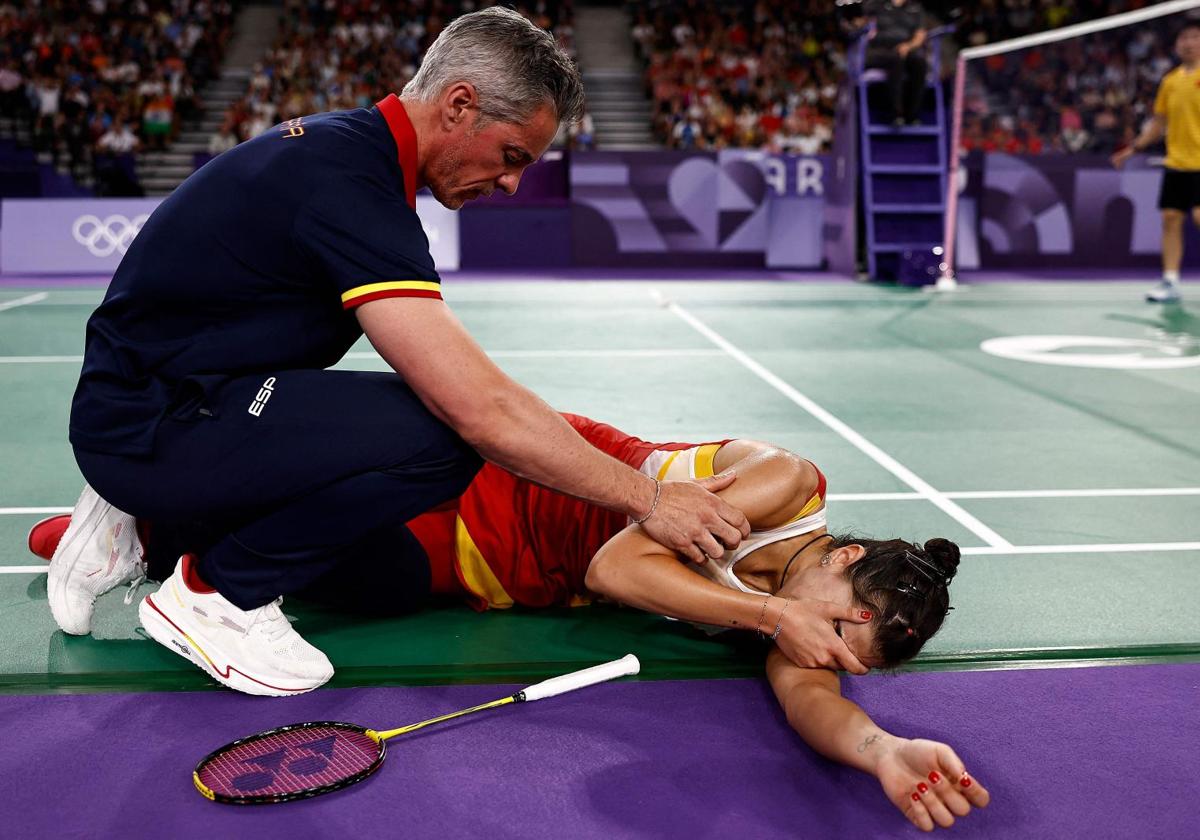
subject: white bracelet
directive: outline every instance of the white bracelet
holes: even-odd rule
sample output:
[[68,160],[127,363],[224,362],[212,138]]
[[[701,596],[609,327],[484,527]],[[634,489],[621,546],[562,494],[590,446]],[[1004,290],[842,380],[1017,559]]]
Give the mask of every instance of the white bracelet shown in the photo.
[[656,486],[655,495],[650,509],[642,518],[634,520],[634,524],[640,525],[644,523],[652,516],[656,509],[660,498],[662,486],[662,482],[658,479],[654,479]]

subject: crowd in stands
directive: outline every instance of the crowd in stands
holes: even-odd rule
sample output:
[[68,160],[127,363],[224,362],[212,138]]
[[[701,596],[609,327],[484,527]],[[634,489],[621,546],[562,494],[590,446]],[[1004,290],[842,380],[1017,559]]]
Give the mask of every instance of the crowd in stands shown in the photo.
[[[221,127],[212,137],[208,149],[214,155],[263,132],[278,122],[315,112],[370,106],[389,93],[400,91],[415,73],[422,53],[448,22],[459,15],[493,4],[464,0],[424,2],[380,2],[376,0],[335,4],[321,0],[285,0],[278,37],[266,56],[255,67],[246,92],[226,113]],[[552,33],[569,54],[575,55],[572,5],[570,0],[538,0],[515,5],[518,11]],[[582,146],[586,138],[578,126],[559,145]]]
[[[861,16],[864,4],[845,0],[629,0],[632,35],[645,68],[645,88],[654,105],[656,138],[671,149],[754,147],[770,151],[816,152],[829,149],[838,83],[846,67],[847,21]],[[1153,23],[992,58],[971,66],[963,139],[966,148],[1026,153],[1057,151],[1110,151],[1133,134],[1148,115],[1159,79],[1176,61],[1170,50],[1181,19],[1173,16]],[[933,22],[955,23],[957,46],[971,46],[1065,26],[1147,5],[1140,0],[979,0],[971,3],[929,0],[922,4]]]
[[[133,153],[169,145],[181,122],[201,107],[197,92],[216,72],[231,33],[235,0],[0,0],[0,115],[20,124],[39,152],[78,175],[94,172],[99,193],[137,193]],[[846,64],[845,0],[627,0],[634,46],[645,67],[645,88],[654,105],[654,131],[664,146],[682,149],[751,147],[780,152],[815,153],[829,148],[838,85]],[[1137,131],[1151,109],[1157,83],[1176,61],[1170,50],[1181,18],[1172,16],[1150,23],[972,62],[963,137],[965,148],[1016,153],[1111,151]],[[283,0],[278,37],[250,77],[245,94],[229,109],[208,150],[216,154],[286,119],[321,111],[370,105],[410,80],[426,47],[452,18],[490,3],[469,0]],[[1144,0],[980,0],[972,3],[926,0],[925,9],[957,25],[954,41],[969,46],[1059,27],[1144,5]],[[570,53],[575,54],[573,0],[518,0],[517,9],[553,34]],[[594,126],[588,116],[557,143],[584,149],[593,146]]]
[[0,115],[16,122],[38,151],[57,165],[65,165],[77,178],[94,171],[97,192],[104,194],[139,194],[133,155],[138,149],[164,149],[178,129],[180,122],[201,106],[195,91],[215,73],[230,35],[234,4],[228,0],[54,0],[28,2],[0,2]]
[[[1014,153],[1075,152],[1110,153],[1131,140],[1150,115],[1159,81],[1179,60],[1171,53],[1175,36],[1184,18],[1173,14],[1160,19],[979,60],[970,64],[964,122],[963,145],[966,149]],[[989,0],[965,6],[958,32],[964,45],[975,45],[1085,21],[1147,5],[1142,2],[1110,2],[1103,0]]]
[[753,147],[813,154],[826,148],[830,140],[839,78],[844,68],[845,42],[831,0],[759,0],[755,2],[729,2],[721,0],[636,0],[629,4],[635,47],[645,66],[645,86],[654,106],[654,130],[659,141],[673,149]]

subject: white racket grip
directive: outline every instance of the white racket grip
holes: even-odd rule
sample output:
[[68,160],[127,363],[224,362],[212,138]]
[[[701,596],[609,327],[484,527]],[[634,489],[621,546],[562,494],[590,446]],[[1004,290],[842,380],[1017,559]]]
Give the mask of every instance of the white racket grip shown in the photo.
[[640,662],[634,654],[628,654],[622,658],[599,665],[549,679],[525,688],[521,693],[525,701],[531,701],[543,699],[621,677],[638,674],[640,670]]

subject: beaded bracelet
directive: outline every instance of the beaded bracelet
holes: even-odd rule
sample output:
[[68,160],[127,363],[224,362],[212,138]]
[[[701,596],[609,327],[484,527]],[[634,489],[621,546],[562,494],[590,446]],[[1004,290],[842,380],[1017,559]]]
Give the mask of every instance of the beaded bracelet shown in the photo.
[[656,484],[655,496],[650,509],[642,518],[634,520],[634,524],[640,525],[644,523],[652,516],[656,509],[660,499],[662,486],[662,482],[658,479],[654,479]]
[[772,596],[768,595],[764,600],[762,608],[755,630],[760,638],[766,638],[761,629],[762,620],[765,616],[766,611],[769,601]]
[[782,620],[788,606],[793,601],[790,599],[785,599],[785,604],[779,614],[776,627],[773,634],[769,637],[771,641],[777,640],[782,631]]

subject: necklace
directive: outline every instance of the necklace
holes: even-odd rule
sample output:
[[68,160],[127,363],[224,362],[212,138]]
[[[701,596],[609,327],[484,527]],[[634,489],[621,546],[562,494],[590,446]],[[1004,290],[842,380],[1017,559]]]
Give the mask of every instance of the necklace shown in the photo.
[[832,535],[826,533],[813,538],[807,542],[791,556],[784,566],[780,579],[779,587],[776,592],[781,591],[791,566],[794,561],[804,550],[817,541],[823,538],[832,538]]

